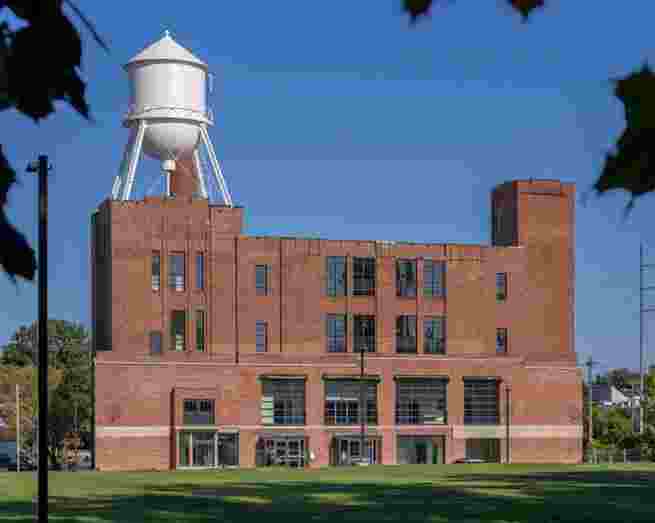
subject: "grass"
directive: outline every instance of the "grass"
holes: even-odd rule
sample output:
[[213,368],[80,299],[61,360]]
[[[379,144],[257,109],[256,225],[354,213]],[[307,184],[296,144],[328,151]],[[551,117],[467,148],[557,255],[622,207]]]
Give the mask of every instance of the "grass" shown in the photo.
[[[387,521],[520,523],[591,521],[598,522],[653,522],[655,512],[655,464],[583,466],[537,465],[374,466],[365,468],[296,471],[272,469],[156,473],[64,472],[50,473],[50,521],[95,523],[110,522],[237,522],[294,523],[298,521],[325,522],[376,522]],[[0,473],[0,522],[32,522],[35,475],[31,473]]]

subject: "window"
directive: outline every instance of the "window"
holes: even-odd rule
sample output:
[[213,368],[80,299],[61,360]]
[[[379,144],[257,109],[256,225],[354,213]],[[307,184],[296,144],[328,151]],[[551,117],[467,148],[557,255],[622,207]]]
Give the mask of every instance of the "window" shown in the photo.
[[269,294],[269,265],[256,265],[256,272],[255,276],[256,282],[256,294],[260,296],[264,296]]
[[185,346],[186,334],[185,330],[186,320],[186,315],[185,311],[174,310],[171,314],[171,349],[177,351],[185,351]]
[[376,263],[375,258],[358,258],[356,256],[353,260],[353,296],[375,296],[376,278]]
[[355,315],[353,327],[354,331],[353,350],[355,352],[359,352],[363,350],[366,352],[376,352],[375,316],[367,315]]
[[424,260],[424,265],[423,269],[424,275],[424,282],[423,287],[425,297],[443,297],[445,288],[444,284],[445,262],[430,260]]
[[162,335],[160,331],[151,331],[149,335],[150,353],[152,355],[156,355],[161,354],[162,350]]
[[397,296],[402,297],[416,297],[416,264],[415,260],[398,260],[396,266]]
[[503,212],[503,208],[499,205],[494,206],[493,219],[493,243],[500,243],[502,240],[502,232]]
[[[359,414],[359,407],[361,399],[361,382],[357,379],[340,379],[336,380],[326,380],[325,385],[326,396],[325,397],[325,425],[355,425],[360,423]],[[377,382],[370,380],[366,380],[366,409],[367,423],[377,425]]]
[[506,354],[508,348],[507,344],[508,344],[508,328],[496,328],[496,354]]
[[263,381],[262,414],[262,423],[272,425],[305,425],[305,383],[304,379],[266,379]]
[[159,251],[153,251],[152,255],[151,264],[151,287],[153,291],[159,291],[161,282],[161,257]]
[[447,404],[447,380],[440,378],[403,378],[396,381],[396,424],[410,424],[414,425],[431,424],[445,424],[447,418],[446,414]]
[[184,399],[183,420],[184,425],[213,425],[215,421],[214,412],[214,400],[206,399]]
[[396,353],[417,353],[416,327],[416,316],[398,316],[396,324]]
[[497,424],[499,420],[498,403],[498,381],[494,378],[464,378],[464,424],[480,425]]
[[204,310],[196,310],[196,350],[199,352],[204,352],[205,348],[205,314]]
[[185,253],[174,253],[170,255],[169,278],[169,288],[178,292],[183,292],[185,289]]
[[507,298],[507,273],[496,273],[496,297],[497,301],[505,301]]
[[424,320],[424,352],[428,354],[445,354],[445,317],[426,317]]
[[256,352],[261,353],[267,352],[267,343],[268,339],[267,332],[267,322],[261,321],[256,321]]
[[327,257],[327,295],[331,297],[338,297],[345,296],[347,291],[346,284],[346,257]]
[[342,314],[327,314],[327,352],[346,352],[346,316]]
[[475,438],[475,439],[466,439],[466,447],[465,454],[467,458],[480,459],[486,462],[491,462],[500,463],[500,440],[497,438],[484,438],[486,439]]
[[198,252],[196,255],[196,290],[203,290],[204,288],[205,272],[204,253]]

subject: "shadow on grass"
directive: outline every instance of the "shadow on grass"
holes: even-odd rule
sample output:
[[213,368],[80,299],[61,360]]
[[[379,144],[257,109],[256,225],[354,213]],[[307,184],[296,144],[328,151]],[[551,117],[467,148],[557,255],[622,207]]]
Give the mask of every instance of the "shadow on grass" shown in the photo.
[[[215,521],[247,523],[251,522],[340,521],[522,522],[529,523],[589,521],[600,522],[652,522],[655,511],[655,471],[598,471],[523,473],[488,472],[483,474],[472,469],[429,479],[419,473],[413,483],[386,483],[382,477],[374,479],[353,474],[351,483],[341,484],[329,479],[310,481],[298,475],[299,480],[256,480],[249,482],[231,481],[229,476],[203,477],[202,481],[189,480],[170,485],[144,481],[133,494],[98,497],[52,497],[50,503],[51,521],[60,522],[170,522],[192,522]],[[33,507],[28,503],[0,503],[0,522],[7,515],[12,522],[31,521]]]

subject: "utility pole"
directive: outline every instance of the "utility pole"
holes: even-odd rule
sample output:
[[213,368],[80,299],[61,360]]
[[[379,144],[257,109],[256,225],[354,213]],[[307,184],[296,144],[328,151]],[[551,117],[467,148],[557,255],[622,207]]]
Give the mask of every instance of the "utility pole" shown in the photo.
[[16,383],[16,452],[17,468],[17,472],[20,472],[20,450],[21,446],[20,435],[20,385]]
[[598,362],[592,359],[591,354],[585,364],[587,367],[588,398],[588,450],[590,453],[592,444],[593,436],[592,397],[592,367],[598,363]]
[[38,285],[39,289],[38,298],[38,403],[38,503],[37,507],[38,521],[42,523],[47,523],[48,519],[48,451],[47,438],[48,416],[48,322],[47,292],[48,276],[47,266],[48,200],[48,183],[47,179],[50,168],[47,155],[40,155],[37,162],[31,162],[26,171],[38,174],[38,212],[39,218],[38,241]]
[[644,305],[644,292],[655,290],[655,286],[648,286],[644,284],[644,270],[655,267],[655,264],[650,264],[644,263],[644,250],[643,243],[640,243],[640,291],[639,296],[640,300],[639,323],[639,329],[640,333],[639,342],[639,356],[640,378],[639,401],[639,425],[638,429],[639,434],[643,434],[644,422],[644,406],[646,393],[645,386],[645,379],[644,372],[646,368],[644,344],[645,340],[644,315],[646,313],[655,311],[655,307],[649,307]]

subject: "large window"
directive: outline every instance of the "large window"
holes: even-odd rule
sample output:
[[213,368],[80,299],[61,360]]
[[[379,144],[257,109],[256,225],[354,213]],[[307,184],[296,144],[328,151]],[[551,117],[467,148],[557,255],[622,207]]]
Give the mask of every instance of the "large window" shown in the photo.
[[446,409],[447,405],[447,380],[440,378],[399,378],[396,382],[396,423],[416,425],[429,424],[434,425],[447,423]]
[[402,297],[416,297],[416,289],[417,285],[416,272],[416,260],[398,260],[396,263],[397,296]]
[[499,420],[498,387],[498,381],[494,378],[464,378],[464,423],[474,425],[493,425],[498,424]]
[[203,252],[197,252],[196,255],[196,290],[204,290],[205,274],[205,261]]
[[162,335],[161,331],[151,331],[149,335],[150,355],[157,355],[161,354],[162,350]]
[[222,466],[235,466],[239,464],[239,447],[238,434],[232,434],[194,430],[180,432],[178,446],[179,452],[178,467],[197,467],[202,468]]
[[508,350],[508,328],[496,328],[496,354],[507,354]]
[[263,379],[262,416],[262,423],[266,425],[305,425],[305,383],[304,379]]
[[375,296],[376,278],[376,263],[375,258],[361,258],[355,257],[353,260],[353,296]]
[[445,317],[426,317],[424,320],[424,352],[428,354],[445,354]]
[[346,316],[343,314],[327,314],[327,352],[346,352]]
[[365,352],[375,352],[376,348],[375,321],[375,316],[369,315],[355,315],[353,325],[354,334],[353,347],[354,352],[359,352],[363,350]]
[[186,399],[184,402],[183,421],[184,425],[213,425],[215,421],[214,412],[214,400],[208,399]]
[[[361,382],[355,379],[351,380],[345,379],[325,380],[325,425],[355,425],[360,423],[359,414],[359,410],[361,399]],[[366,380],[365,384],[366,390],[366,419],[367,424],[377,424],[377,381]]]
[[496,297],[497,301],[502,302],[507,299],[507,273],[496,273]]
[[327,257],[326,261],[327,267],[327,295],[331,297],[338,297],[345,296],[347,291],[346,280],[346,257]]
[[159,251],[153,251],[151,261],[151,287],[153,291],[159,291],[161,282],[161,256]]
[[256,291],[257,295],[261,296],[265,296],[269,294],[269,276],[270,270],[268,265],[256,265],[255,272],[256,287]]
[[423,272],[424,276],[423,289],[425,297],[443,297],[445,293],[444,277],[445,273],[445,262],[430,260],[424,260]]
[[185,351],[186,335],[186,312],[182,310],[175,310],[171,312],[171,349],[177,351]]
[[261,353],[267,352],[268,344],[268,335],[267,322],[263,321],[256,321],[256,352]]
[[204,310],[196,310],[196,350],[199,352],[204,352],[205,348],[205,314]]
[[500,461],[500,440],[496,438],[482,439],[475,438],[477,439],[466,439],[466,457],[472,459],[479,459],[486,462],[499,463]]
[[410,315],[412,316],[398,316],[396,323],[396,353],[417,353],[416,321],[416,316]]
[[185,289],[185,253],[172,253],[169,258],[169,288],[178,292],[183,292]]

